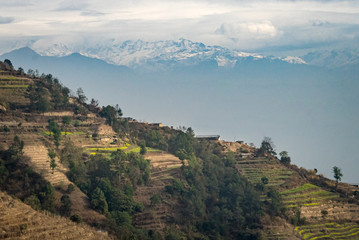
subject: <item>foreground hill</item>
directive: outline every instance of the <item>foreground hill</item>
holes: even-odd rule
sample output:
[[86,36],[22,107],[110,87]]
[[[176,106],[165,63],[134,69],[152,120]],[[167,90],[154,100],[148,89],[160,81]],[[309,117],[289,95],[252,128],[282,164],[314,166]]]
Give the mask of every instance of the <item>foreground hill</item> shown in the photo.
[[[40,238],[46,235],[58,238],[62,232],[64,238],[75,239],[105,239],[108,235],[87,230],[86,223],[119,239],[345,239],[357,239],[359,235],[359,220],[358,189],[352,186],[334,182],[319,175],[313,170],[300,169],[276,158],[264,143],[259,150],[242,142],[231,142],[195,139],[192,128],[175,129],[119,117],[121,110],[116,106],[105,106],[100,108],[94,99],[91,104],[86,104],[86,98],[80,90],[77,97],[70,97],[68,89],[50,75],[27,75],[19,70],[14,70],[10,65],[1,63],[0,107],[0,140],[1,200],[2,238]],[[43,215],[33,209],[53,212],[47,218],[48,226],[41,228]],[[15,196],[32,207],[25,205],[6,194]],[[83,221],[83,226],[70,222],[69,218],[77,222]],[[13,216],[22,221],[15,221]],[[71,235],[75,230],[77,235]]]
[[106,233],[102,233],[84,224],[79,225],[67,219],[45,212],[37,212],[29,206],[3,192],[0,191],[0,210],[1,214],[0,221],[0,239],[75,239],[86,239],[90,240],[101,239],[110,239]]

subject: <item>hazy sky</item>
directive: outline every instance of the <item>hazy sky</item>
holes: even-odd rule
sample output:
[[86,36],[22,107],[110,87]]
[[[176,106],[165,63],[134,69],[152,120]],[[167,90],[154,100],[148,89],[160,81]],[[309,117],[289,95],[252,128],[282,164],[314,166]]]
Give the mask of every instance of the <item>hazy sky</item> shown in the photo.
[[288,51],[327,48],[358,47],[359,37],[359,1],[325,0],[298,1],[292,0],[224,0],[220,1],[208,0],[111,0],[64,0],[16,0],[8,1],[2,0],[0,11],[0,53],[26,45],[43,45],[55,43],[76,44],[93,44],[113,38],[119,41],[140,39],[149,41],[160,40],[176,40],[184,38],[205,43],[211,45],[219,45],[236,49],[279,53],[284,50]]

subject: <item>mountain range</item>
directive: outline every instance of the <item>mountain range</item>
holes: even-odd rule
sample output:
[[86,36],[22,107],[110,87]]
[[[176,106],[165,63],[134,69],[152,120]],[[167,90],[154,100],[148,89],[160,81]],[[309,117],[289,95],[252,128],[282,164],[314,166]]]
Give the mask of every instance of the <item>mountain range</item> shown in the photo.
[[167,69],[178,65],[187,66],[191,66],[199,64],[203,62],[214,61],[220,67],[233,67],[237,64],[249,58],[256,60],[265,58],[274,60],[279,59],[287,62],[305,64],[303,60],[297,57],[288,57],[282,58],[266,57],[259,54],[243,52],[244,51],[232,50],[218,46],[207,46],[202,43],[192,41],[184,39],[177,41],[170,40],[164,41],[148,42],[140,40],[135,41],[127,40],[129,41],[120,42],[113,40],[104,44],[98,44],[93,47],[87,45],[73,46],[68,46],[64,44],[55,44],[45,47],[37,47],[33,48],[42,55],[51,56],[65,56],[76,52],[88,57],[102,59],[109,63],[117,65],[124,65],[136,69],[142,68],[153,69]]
[[61,57],[69,55],[73,53],[79,53],[84,56],[101,59],[111,64],[122,65],[135,69],[167,69],[180,65],[185,66],[191,66],[205,62],[212,61],[216,63],[218,67],[230,68],[245,61],[249,58],[255,60],[263,59],[272,60],[280,60],[294,64],[308,64],[318,66],[334,68],[346,65],[355,65],[359,63],[359,51],[355,49],[333,50],[327,50],[310,52],[302,56],[291,56],[279,57],[267,56],[256,53],[251,53],[219,46],[209,46],[199,42],[195,42],[185,39],[179,39],[178,41],[170,40],[149,42],[141,40],[128,40],[123,42],[113,39],[102,43],[81,45],[58,43],[47,45],[29,44],[30,47],[43,56],[54,56]]

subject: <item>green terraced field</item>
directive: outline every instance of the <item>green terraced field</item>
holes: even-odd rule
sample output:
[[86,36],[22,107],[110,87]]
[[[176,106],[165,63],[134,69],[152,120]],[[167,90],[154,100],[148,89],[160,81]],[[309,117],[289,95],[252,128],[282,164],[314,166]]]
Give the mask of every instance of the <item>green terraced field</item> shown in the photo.
[[[106,147],[86,148],[86,151],[90,153],[90,155],[103,154],[108,155],[118,150],[122,150],[126,152],[127,153],[131,153],[131,152],[135,153],[139,153],[140,151],[140,147],[136,147],[126,151],[128,149],[129,145],[130,144],[120,147],[110,147],[106,148]],[[154,149],[146,146],[147,152],[158,152],[161,150]]]
[[296,226],[295,230],[300,237],[306,240],[325,239],[359,239],[359,225],[357,224],[347,224],[327,223],[322,223],[324,224],[308,225],[297,227]]
[[3,80],[14,80],[19,79],[17,77],[9,75],[0,75],[0,79]]
[[0,88],[28,88],[29,85],[0,85]]
[[[126,152],[130,152],[139,153],[141,148],[139,147],[135,147],[137,148],[134,148]],[[146,147],[147,152],[159,152],[160,150],[148,147]]]
[[[263,177],[268,178],[268,186],[277,186],[283,184],[287,178],[291,176],[293,172],[288,170],[288,169],[283,167],[279,164],[278,164],[273,160],[268,159],[264,158],[258,158],[260,159],[250,160],[252,164],[247,161],[242,162],[240,161],[236,162],[238,163],[237,167],[241,174],[248,178],[249,181],[253,183],[259,183]],[[276,164],[269,163],[273,162]]]
[[305,184],[296,188],[284,191],[283,190],[280,194],[282,195],[283,202],[286,206],[287,208],[291,208],[301,206],[316,206],[325,201],[326,200],[330,200],[339,198],[339,195],[334,193],[323,190],[320,190],[320,188],[314,185],[310,184]]
[[324,190],[320,190],[320,191],[309,192],[301,194],[289,195],[282,196],[283,199],[287,199],[300,198],[304,198],[310,196],[316,195],[317,196],[326,196],[333,195],[333,193],[332,193]]
[[284,191],[279,194],[283,194],[281,195],[285,194],[289,194],[301,192],[305,191],[309,189],[318,189],[320,188],[316,186],[308,183],[308,184],[301,185],[300,187]]

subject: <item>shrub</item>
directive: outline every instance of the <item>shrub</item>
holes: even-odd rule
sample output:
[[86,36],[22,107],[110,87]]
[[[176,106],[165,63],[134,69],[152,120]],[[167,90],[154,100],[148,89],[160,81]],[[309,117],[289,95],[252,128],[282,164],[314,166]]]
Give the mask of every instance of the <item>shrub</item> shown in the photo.
[[161,198],[159,194],[156,194],[154,195],[150,198],[151,202],[151,206],[155,206],[161,203]]
[[323,218],[324,218],[328,215],[328,211],[326,210],[322,210],[321,213]]
[[74,216],[73,214],[70,218],[71,221],[78,223],[82,223],[82,217],[76,214]]
[[68,186],[67,191],[69,194],[75,190],[74,185],[70,183]]
[[27,224],[20,224],[20,226],[19,227],[22,234],[26,231],[27,227]]
[[80,126],[81,122],[80,120],[75,120],[73,123],[74,126],[76,127]]
[[4,127],[0,130],[3,132],[10,132],[10,128],[9,127],[5,125],[6,126],[2,126]]

